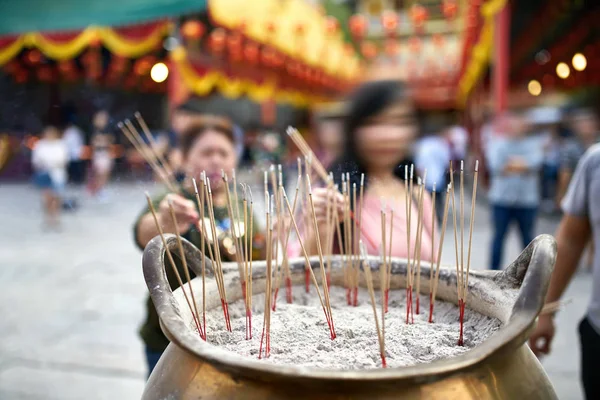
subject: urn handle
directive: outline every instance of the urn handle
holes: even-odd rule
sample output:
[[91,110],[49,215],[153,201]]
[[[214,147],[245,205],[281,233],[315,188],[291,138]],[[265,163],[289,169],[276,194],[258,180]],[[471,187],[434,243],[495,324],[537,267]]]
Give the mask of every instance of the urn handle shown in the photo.
[[551,235],[543,234],[535,238],[523,251],[499,276],[500,280],[514,287],[521,287],[513,311],[519,310],[524,311],[524,310],[533,311],[537,314],[543,306],[557,254],[557,247],[555,239]]

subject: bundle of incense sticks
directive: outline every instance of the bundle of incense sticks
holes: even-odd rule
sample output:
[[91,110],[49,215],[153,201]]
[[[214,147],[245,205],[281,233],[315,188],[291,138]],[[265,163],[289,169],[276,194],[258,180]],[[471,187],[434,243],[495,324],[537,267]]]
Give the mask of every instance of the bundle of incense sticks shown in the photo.
[[315,158],[314,153],[309,146],[300,133],[296,128],[289,126],[286,131],[288,135],[294,143],[300,150],[306,158],[311,158],[314,163],[315,169],[321,179],[325,182],[328,180],[328,174],[326,170],[316,157]]
[[408,166],[405,166],[405,189],[406,197],[405,201],[406,215],[407,249],[407,275],[406,280],[407,284],[406,289],[407,306],[406,322],[408,325],[412,307],[412,280],[411,259],[410,255],[411,251],[411,229],[412,215],[413,183],[414,166],[411,165],[410,172],[410,176],[409,173]]
[[252,244],[253,236],[253,200],[251,190],[249,186],[244,185],[243,198],[243,205],[244,225],[246,228],[247,235],[244,235],[244,270],[246,278],[246,291],[245,295],[246,315],[246,340],[252,339],[252,295],[253,291],[252,286],[252,268],[253,248]]
[[[170,201],[169,204],[170,213],[175,229],[176,237],[178,244],[178,248],[183,265],[184,274],[188,284],[189,296],[188,295],[185,287],[172,255],[168,248],[164,233],[158,219],[157,214],[151,199],[148,193],[145,193],[149,209],[150,209],[157,229],[161,238],[166,254],[175,276],[184,296],[199,334],[202,339],[206,341],[206,325],[200,322],[200,318],[191,283],[191,279],[187,265],[186,259],[182,244],[174,211]],[[203,296],[203,310],[205,302]]]
[[[387,367],[385,352],[385,313],[384,308],[385,276],[381,277],[380,284],[382,296],[381,328],[378,319],[371,269],[367,259],[367,253],[366,248],[363,243],[359,241],[361,255],[362,261],[361,259],[364,274],[374,315],[375,324],[379,345],[380,356],[382,361],[382,367],[385,368]],[[381,266],[380,271],[384,276],[386,273],[386,269]]]
[[119,122],[117,125],[126,137],[145,160],[169,190],[176,193],[180,191],[179,184],[175,181],[175,177],[167,162],[162,155],[157,150],[157,145],[145,122],[139,113],[136,113],[135,116],[141,126],[148,143],[143,139],[138,131],[130,120],[125,120],[125,122]]

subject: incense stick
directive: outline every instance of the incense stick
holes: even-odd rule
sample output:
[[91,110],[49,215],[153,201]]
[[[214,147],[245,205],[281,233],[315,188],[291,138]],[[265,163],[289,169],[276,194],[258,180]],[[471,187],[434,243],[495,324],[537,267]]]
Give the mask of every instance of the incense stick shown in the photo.
[[325,303],[329,316],[331,326],[332,336],[332,340],[336,338],[334,323],[332,315],[329,293],[325,271],[325,268],[321,243],[319,234],[317,218],[312,195],[312,191],[310,177],[307,173],[306,177],[307,181],[308,193],[309,202],[312,214],[313,226],[316,239],[317,249],[318,254],[324,293]]
[[[359,263],[358,234],[357,230],[358,226],[358,221],[355,217],[351,222],[352,235],[351,240],[352,243],[351,256],[353,260],[352,265],[352,278],[353,300],[353,306],[358,306],[358,291]],[[357,205],[357,190],[356,183],[353,183],[352,188],[352,205],[356,211]],[[349,173],[346,178],[349,182]]]
[[[393,232],[394,213],[394,209],[392,205],[390,205],[390,225],[389,248],[388,252],[387,271],[387,277],[388,277],[386,286],[385,297],[385,312],[388,313],[389,298],[391,278],[391,266],[392,262],[391,260],[392,254]],[[384,256],[385,258],[385,251]]]
[[249,257],[247,287],[246,296],[247,294],[247,314],[249,335],[249,339],[252,339],[252,303],[253,289],[252,285],[253,281],[252,267],[253,255],[253,199],[252,192],[250,186],[247,187],[250,200],[250,203],[249,220],[250,218],[249,227],[248,247]]
[[227,175],[224,170],[221,170],[221,174],[226,194],[226,202],[228,214],[230,221],[230,231],[232,236],[232,240],[235,247],[235,256],[238,268],[239,277],[244,299],[245,301],[245,281],[244,270],[242,260],[242,254],[241,248],[237,239],[242,235],[238,231],[239,226],[235,219],[235,215],[233,209],[228,179]]
[[268,358],[270,354],[269,338],[270,334],[270,313],[272,274],[272,242],[273,226],[271,218],[270,205],[270,200],[268,192],[266,192],[265,196],[267,200],[265,209],[266,209],[267,236],[266,247],[266,281],[263,326],[258,357],[260,360],[262,356],[263,340],[265,343],[265,358]]
[[161,226],[158,220],[157,214],[151,199],[148,193],[146,191],[145,195],[147,199],[149,209],[152,215],[157,229],[161,238],[162,243],[176,278],[178,283],[182,290],[184,297],[192,315],[194,321],[199,334],[201,338],[205,340],[203,336],[203,331],[199,322],[194,313],[194,309],[185,289],[185,287],[175,263],[172,254],[168,248],[165,236]]
[[[375,297],[372,279],[371,269],[367,259],[367,253],[364,245],[361,240],[359,245],[362,255],[362,261],[363,269],[371,303],[375,321],[375,325],[378,338],[380,354],[381,359],[383,368],[386,368],[387,366],[385,354],[384,333],[380,330],[379,323],[376,306]],[[382,312],[382,325],[384,320],[384,315]],[[380,282],[382,288],[384,288],[383,282]]]
[[423,173],[423,178],[421,182],[420,192],[419,197],[419,229],[417,235],[417,248],[418,246],[417,255],[416,280],[416,314],[418,315],[420,312],[420,292],[421,270],[421,256],[422,240],[424,224],[424,207],[425,187],[425,183],[427,175],[427,170],[425,169]]
[[387,288],[388,284],[387,279],[387,263],[386,252],[387,248],[386,243],[386,215],[384,199],[382,197],[381,202],[381,209],[380,213],[381,225],[381,244],[380,248],[381,262],[380,271],[384,271],[380,273],[381,277],[382,303],[383,307],[382,311],[383,313],[387,312],[386,302],[387,294]]
[[300,232],[295,219],[284,188],[283,189],[283,196],[285,204],[291,219],[293,225],[296,232],[303,255],[305,259],[305,263],[306,267],[309,271],[311,277],[316,289],[318,297],[325,315],[330,331],[332,339],[334,338],[334,333],[332,329],[332,325],[330,320],[330,316],[326,307],[319,289],[318,283],[315,276],[310,264],[310,259],[307,252],[305,247],[301,238]]
[[433,302],[432,298],[434,282],[434,277],[435,243],[435,232],[436,210],[436,182],[433,182],[432,199],[432,215],[431,238],[431,255],[430,266],[429,289],[429,302],[430,300],[429,322],[432,322],[433,306]]
[[[194,307],[196,321],[200,322],[200,314],[199,314],[191,281],[191,277],[189,271],[181,238],[180,232],[178,227],[178,223],[173,206],[172,201],[168,199],[169,210],[171,218],[174,228],[180,256],[185,277],[186,278],[191,296],[192,303]],[[200,333],[201,337],[206,341],[206,335],[203,329]],[[202,325],[199,326],[202,328]]]
[[211,226],[214,250],[214,258],[216,262],[215,278],[219,288],[222,306],[226,321],[226,326],[228,331],[232,332],[230,321],[227,298],[224,283],[222,264],[220,251],[216,229],[216,225],[214,213],[214,207],[212,195],[212,191],[209,178],[204,173],[207,200],[208,204],[209,218]]
[[454,189],[454,181],[453,177],[454,173],[452,163],[450,160],[450,185],[452,200],[453,225],[454,231],[455,252],[456,258],[456,264],[457,286],[457,292],[459,307],[459,309],[462,303],[461,289],[462,285],[460,272],[459,269],[458,237],[457,228],[456,211]]
[[444,239],[446,228],[448,213],[449,199],[450,194],[451,182],[447,187],[446,191],[446,195],[443,218],[442,225],[438,247],[438,253],[436,263],[436,270],[434,280],[433,290],[431,298],[429,322],[433,324],[433,316],[434,306],[436,298],[437,289],[439,281],[439,276],[441,260]]

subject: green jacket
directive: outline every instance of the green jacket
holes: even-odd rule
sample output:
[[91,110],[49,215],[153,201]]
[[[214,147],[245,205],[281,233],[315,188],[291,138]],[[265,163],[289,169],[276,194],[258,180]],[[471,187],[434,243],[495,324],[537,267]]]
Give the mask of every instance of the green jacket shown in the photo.
[[[141,337],[148,349],[158,352],[163,352],[166,348],[169,342],[160,327],[158,315],[149,295],[146,302],[147,316],[139,331]],[[214,207],[215,223],[224,229],[229,226],[229,219],[228,212],[226,207]],[[182,236],[200,249],[201,243],[201,234],[195,225],[191,225],[189,230],[184,233],[182,231]],[[173,268],[169,265],[166,265],[166,274],[172,290],[174,290],[179,287]],[[137,218],[133,228],[134,240],[138,248],[143,249],[136,236],[138,226],[142,217],[150,211],[147,205]],[[173,252],[175,264],[184,284],[187,282],[184,271],[177,252]],[[156,210],[160,203],[168,193],[164,193],[151,199]],[[182,195],[196,204],[195,195],[184,191]],[[222,251],[221,254],[222,261],[233,261],[228,258],[226,253]],[[261,233],[257,231],[256,223],[253,223],[253,234],[257,235]],[[190,276],[192,279],[196,276],[190,268]],[[204,217],[208,216],[206,209]],[[166,258],[164,263],[170,263]]]

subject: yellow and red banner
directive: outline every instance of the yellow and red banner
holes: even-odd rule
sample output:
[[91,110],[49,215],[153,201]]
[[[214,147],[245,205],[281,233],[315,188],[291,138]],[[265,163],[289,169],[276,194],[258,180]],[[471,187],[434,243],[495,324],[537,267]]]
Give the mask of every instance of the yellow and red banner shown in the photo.
[[60,32],[34,32],[16,36],[0,37],[0,66],[5,64],[26,48],[38,48],[46,57],[60,61],[76,58],[86,47],[101,44],[115,54],[126,58],[137,58],[161,46],[164,38],[170,31],[172,25],[168,22],[161,21],[138,25],[115,28],[91,26],[82,31]]

